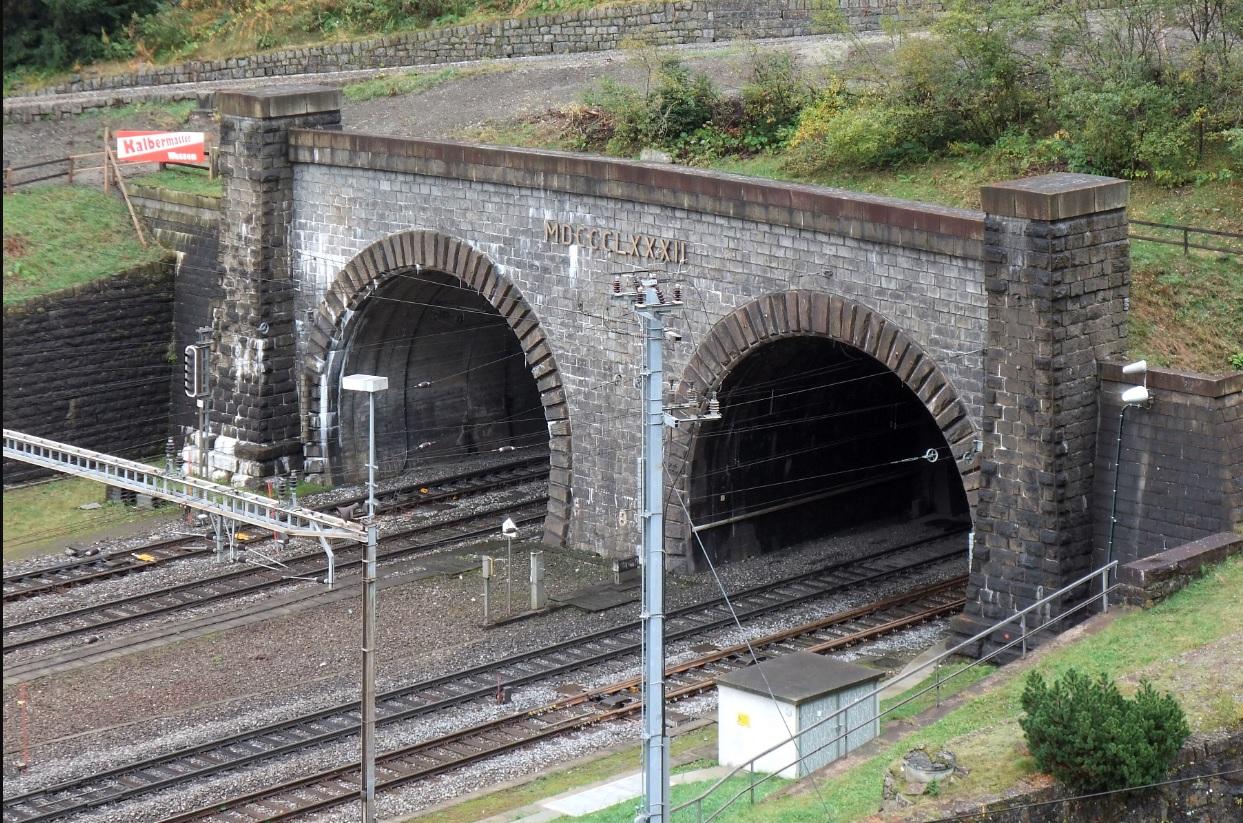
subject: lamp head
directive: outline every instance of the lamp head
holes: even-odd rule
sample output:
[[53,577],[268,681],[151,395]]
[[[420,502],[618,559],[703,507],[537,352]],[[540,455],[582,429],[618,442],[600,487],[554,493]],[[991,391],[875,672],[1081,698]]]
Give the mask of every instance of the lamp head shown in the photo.
[[1122,393],[1121,398],[1124,405],[1133,406],[1141,406],[1147,404],[1151,399],[1151,395],[1148,389],[1143,386],[1137,386],[1127,389]]

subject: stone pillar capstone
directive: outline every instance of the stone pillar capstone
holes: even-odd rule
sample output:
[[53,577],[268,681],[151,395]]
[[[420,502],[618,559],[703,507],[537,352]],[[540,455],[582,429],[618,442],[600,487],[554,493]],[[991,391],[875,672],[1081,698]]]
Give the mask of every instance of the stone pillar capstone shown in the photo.
[[[1098,176],[1058,173],[983,187],[981,204],[986,214],[984,247],[987,306],[987,345],[984,360],[983,446],[975,544],[965,610],[955,624],[961,634],[972,635],[1024,608],[1089,571],[1092,555],[1092,493],[1099,392],[1098,361],[1124,355],[1130,276],[1126,181]],[[1039,622],[1060,613],[1063,604],[1053,603]],[[1072,624],[1060,620],[1052,629],[1058,632]]]
[[294,288],[290,278],[287,240],[292,212],[292,165],[289,159],[288,131],[295,128],[340,129],[341,91],[335,88],[284,88],[267,91],[221,91],[216,96],[220,119],[219,167],[224,189],[221,204],[219,259],[223,303],[213,323],[212,410],[211,479],[239,486],[256,486],[261,478],[284,474],[300,466],[302,451],[295,363]]

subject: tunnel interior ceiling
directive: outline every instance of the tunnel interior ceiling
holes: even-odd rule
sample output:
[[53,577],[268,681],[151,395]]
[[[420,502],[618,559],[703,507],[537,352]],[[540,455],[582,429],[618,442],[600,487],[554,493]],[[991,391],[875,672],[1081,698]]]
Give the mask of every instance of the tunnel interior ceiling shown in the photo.
[[421,463],[462,458],[507,447],[521,448],[547,445],[548,431],[536,382],[528,370],[520,343],[504,319],[483,297],[448,274],[410,269],[390,277],[360,307],[348,328],[337,378],[340,464],[344,480],[356,481],[365,478],[368,442],[368,401],[365,395],[340,389],[340,376],[362,373],[388,377],[389,389],[376,395],[376,431],[378,474],[382,477],[397,475]]
[[[868,522],[941,514],[949,518],[965,516],[968,506],[962,483],[943,436],[934,419],[910,389],[881,363],[857,350],[831,340],[807,337],[779,340],[755,350],[732,370],[718,391],[724,420],[703,428],[696,439],[689,487],[692,519],[697,525],[720,524],[699,532],[705,547],[720,559],[737,559]],[[938,462],[906,460],[938,448]]]

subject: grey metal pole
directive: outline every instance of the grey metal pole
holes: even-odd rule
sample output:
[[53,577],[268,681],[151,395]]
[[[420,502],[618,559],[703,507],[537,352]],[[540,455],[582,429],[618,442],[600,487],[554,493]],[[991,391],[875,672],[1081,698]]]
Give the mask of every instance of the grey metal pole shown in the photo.
[[512,615],[512,594],[513,572],[512,549],[512,538],[507,536],[507,600],[506,617]]
[[374,403],[374,392],[368,392],[369,404],[369,453],[368,476],[368,518],[374,518],[376,506],[375,493],[376,489],[375,480],[376,459],[375,454],[375,433],[374,420],[375,416]]
[[[644,321],[646,358],[643,403],[644,464],[642,498],[644,563],[642,620],[644,637],[643,684],[644,717],[643,744],[645,815],[642,819],[654,823],[667,821],[667,808],[669,769],[664,707],[665,689],[663,677],[664,649],[664,627],[663,466],[664,411],[663,406],[663,359],[664,325],[660,308],[641,308],[638,313]],[[659,306],[663,302],[653,285],[645,286],[644,303],[649,307]]]
[[368,527],[363,585],[363,660],[361,744],[362,780],[361,802],[363,823],[375,823],[375,718],[375,635],[377,602],[376,593],[376,558],[377,528],[373,522]]
[[1113,561],[1115,529],[1117,520],[1117,504],[1120,473],[1120,462],[1126,413],[1131,406],[1125,403],[1121,407],[1115,453],[1115,467],[1113,481],[1112,498],[1109,525],[1106,562],[1107,565]]
[[[209,419],[209,405],[211,394],[211,369],[210,346],[203,351],[204,396],[198,399],[200,425],[199,438],[199,449],[200,479],[209,479],[208,474],[207,446]],[[197,329],[200,344],[210,343],[210,327],[201,327]]]
[[375,802],[375,685],[376,681],[375,650],[377,599],[376,559],[377,529],[375,522],[375,465],[374,392],[369,392],[368,524],[365,564],[363,576],[363,661],[361,747],[362,769],[362,823],[376,823]]

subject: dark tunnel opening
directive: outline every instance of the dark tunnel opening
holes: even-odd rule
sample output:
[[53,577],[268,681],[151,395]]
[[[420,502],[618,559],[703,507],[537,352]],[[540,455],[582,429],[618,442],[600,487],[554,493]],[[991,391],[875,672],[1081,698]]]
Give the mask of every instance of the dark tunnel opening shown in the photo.
[[430,463],[441,463],[513,448],[530,452],[547,447],[548,431],[536,382],[527,367],[519,341],[500,313],[482,297],[455,277],[441,273],[414,269],[393,275],[366,300],[348,324],[346,339],[333,370],[338,412],[340,481],[357,482],[365,479],[368,442],[368,401],[366,395],[341,389],[341,376],[358,373],[386,376],[389,381],[388,390],[375,394],[378,477],[391,477]]
[[[719,391],[723,421],[702,428],[693,447],[689,508],[703,546],[693,540],[698,566],[704,549],[721,561],[737,560],[866,524],[935,516],[956,520],[970,519],[968,502],[954,460],[935,420],[907,385],[881,363],[851,347],[824,338],[804,337],[774,341],[749,354],[726,378]],[[935,463],[921,457],[931,449],[937,450]]]

